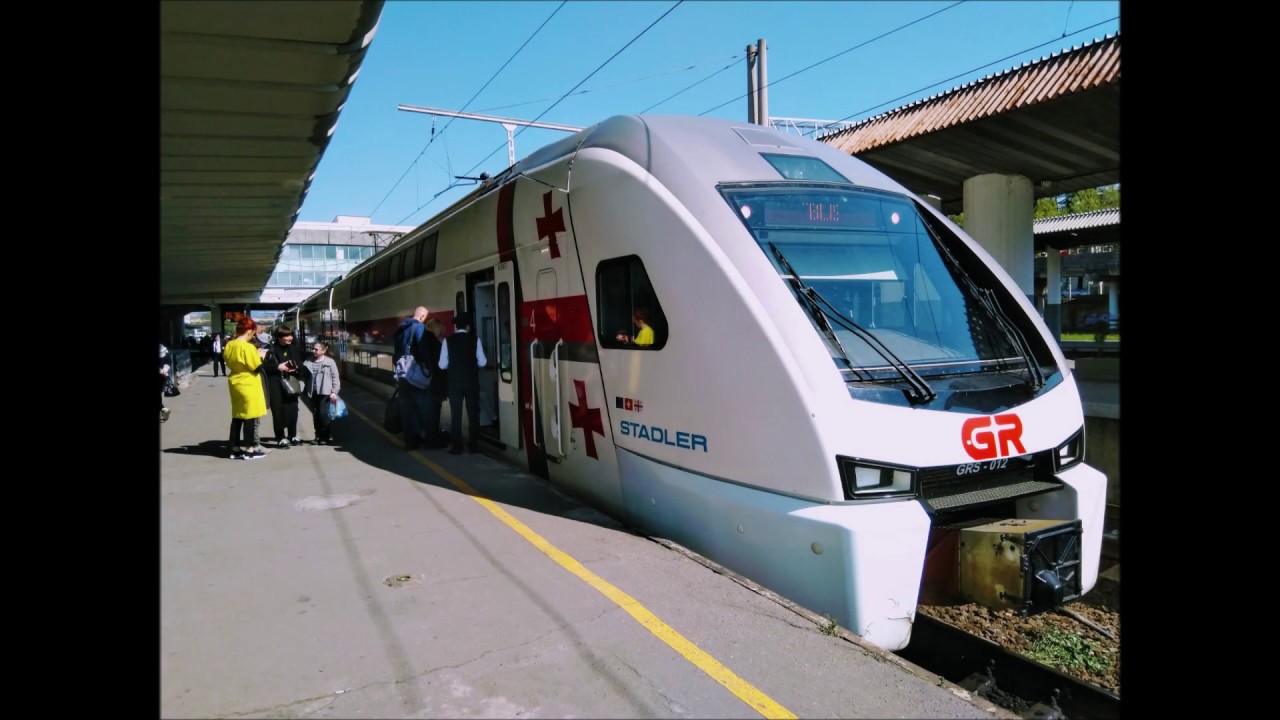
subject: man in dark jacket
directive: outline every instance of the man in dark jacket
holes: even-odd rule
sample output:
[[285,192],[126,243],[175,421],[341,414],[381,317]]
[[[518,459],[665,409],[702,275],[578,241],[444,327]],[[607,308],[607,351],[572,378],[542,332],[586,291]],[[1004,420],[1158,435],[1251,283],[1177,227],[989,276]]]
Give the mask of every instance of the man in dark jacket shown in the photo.
[[448,397],[447,371],[441,370],[438,365],[444,341],[445,325],[438,317],[430,317],[424,324],[427,331],[424,333],[422,347],[427,350],[422,354],[429,355],[429,367],[431,371],[432,381],[430,387],[430,401],[428,409],[428,425],[424,432],[424,445],[429,449],[441,449],[449,446],[449,433],[440,429],[441,407]]
[[439,368],[448,371],[448,394],[450,403],[452,444],[449,453],[462,454],[462,405],[465,398],[468,420],[470,441],[466,444],[468,452],[478,452],[479,412],[479,392],[478,369],[488,364],[479,337],[471,333],[472,318],[469,312],[454,316],[455,332],[446,339],[440,353]]
[[[430,388],[420,389],[401,378],[397,384],[402,428],[406,450],[413,451],[420,447],[423,431],[430,427]],[[435,365],[424,361],[424,322],[428,316],[428,309],[419,305],[412,316],[404,319],[394,335],[393,366],[407,351],[428,371]],[[439,421],[438,416],[433,424],[438,427]]]

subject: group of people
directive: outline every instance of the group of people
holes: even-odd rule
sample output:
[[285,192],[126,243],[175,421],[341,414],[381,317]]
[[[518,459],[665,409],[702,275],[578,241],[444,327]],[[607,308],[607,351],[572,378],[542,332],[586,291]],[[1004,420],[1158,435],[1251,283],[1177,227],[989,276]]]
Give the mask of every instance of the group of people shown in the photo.
[[159,364],[160,386],[160,422],[165,422],[171,417],[171,411],[165,405],[164,401],[166,389],[173,380],[175,376],[175,371],[170,360],[168,348],[162,343],[160,345]]
[[[259,434],[259,421],[271,410],[275,447],[283,450],[302,443],[298,434],[299,403],[306,403],[312,414],[317,445],[333,445],[327,404],[336,403],[342,382],[326,341],[318,340],[312,346],[312,357],[306,360],[290,326],[277,327],[273,339],[258,334],[258,323],[245,316],[237,322],[235,336],[223,344],[221,336],[215,336],[215,377],[220,366],[228,379],[232,413],[229,437],[230,458],[250,460],[267,456]],[[449,447],[449,453],[478,452],[478,431],[480,426],[479,369],[488,364],[480,338],[473,333],[470,313],[458,313],[454,319],[455,332],[444,338],[445,324],[437,318],[428,318],[428,308],[420,306],[396,329],[394,361],[409,353],[431,380],[423,389],[402,378],[397,380],[398,400],[406,449]],[[169,418],[163,392],[173,373],[167,350],[162,343],[160,359],[162,423]],[[440,428],[441,405],[447,398],[451,411],[451,431],[445,435]],[[471,431],[467,442],[463,442],[462,423],[464,407]],[[299,394],[286,387],[286,382],[302,389]]]
[[[329,355],[328,343],[321,341],[314,342],[311,359],[303,359],[301,345],[294,342],[294,333],[287,325],[276,328],[274,340],[265,345],[257,335],[258,325],[248,317],[238,320],[235,338],[227,342],[221,353],[225,361],[232,408],[229,442],[231,459],[257,460],[267,455],[259,436],[259,421],[267,413],[269,401],[277,448],[285,449],[301,443],[297,431],[299,402],[304,402],[312,412],[317,445],[333,445],[329,416],[329,404],[337,402],[341,383],[336,363]],[[286,388],[285,382],[291,382],[301,391],[296,394]]]
[[[462,454],[464,445],[462,430],[463,405],[468,419],[470,434],[465,446],[468,452],[478,452],[479,410],[479,369],[488,363],[479,337],[472,333],[472,318],[469,312],[458,313],[454,318],[455,333],[444,338],[444,324],[438,318],[430,318],[427,307],[418,306],[412,316],[404,319],[395,334],[393,360],[397,361],[408,353],[430,378],[429,386],[421,388],[404,378],[397,379],[397,394],[406,449],[412,451],[420,448],[438,449],[448,446],[450,454]],[[440,408],[446,397],[450,403],[451,429],[446,438],[440,432]]]

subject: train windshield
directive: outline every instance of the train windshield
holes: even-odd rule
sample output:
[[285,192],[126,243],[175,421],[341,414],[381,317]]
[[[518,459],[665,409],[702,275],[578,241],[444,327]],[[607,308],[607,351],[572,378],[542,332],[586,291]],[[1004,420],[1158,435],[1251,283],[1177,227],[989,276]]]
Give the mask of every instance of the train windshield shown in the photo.
[[919,394],[926,399],[933,397],[924,378],[994,371],[1040,373],[1029,350],[996,305],[934,239],[911,199],[895,194],[844,187],[819,187],[790,184],[722,188],[723,193],[784,279],[788,281],[832,351],[833,359],[851,382],[905,381],[923,386]]

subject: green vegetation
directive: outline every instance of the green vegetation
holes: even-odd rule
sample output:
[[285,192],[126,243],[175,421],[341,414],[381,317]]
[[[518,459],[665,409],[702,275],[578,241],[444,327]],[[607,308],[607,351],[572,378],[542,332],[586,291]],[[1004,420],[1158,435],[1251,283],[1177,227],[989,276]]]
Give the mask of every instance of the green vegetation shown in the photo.
[[822,633],[833,636],[837,635],[838,623],[829,615],[823,614],[827,621],[827,622],[822,628]]
[[[1070,194],[1053,197],[1043,197],[1036,200],[1033,219],[1037,220],[1060,215],[1073,214],[1120,207],[1120,189],[1118,185],[1083,190]],[[963,212],[948,217],[963,229],[965,220]]]
[[1067,632],[1056,627],[1050,626],[1038,633],[1028,656],[1040,663],[1062,670],[1083,668],[1094,674],[1101,674],[1110,667],[1111,660],[1098,652],[1098,647],[1095,642],[1077,634]]
[[[1095,333],[1073,333],[1065,332],[1060,334],[1060,341],[1087,342],[1097,342],[1099,341]],[[1107,333],[1104,342],[1120,342],[1120,335],[1117,331],[1116,333]]]

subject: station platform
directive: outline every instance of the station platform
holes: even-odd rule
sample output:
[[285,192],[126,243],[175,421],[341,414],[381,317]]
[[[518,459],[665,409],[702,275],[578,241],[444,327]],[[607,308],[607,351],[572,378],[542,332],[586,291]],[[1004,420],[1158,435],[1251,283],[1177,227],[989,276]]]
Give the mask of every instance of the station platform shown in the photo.
[[[350,416],[334,423],[335,446],[304,444],[249,461],[228,459],[226,441],[231,417],[227,382],[203,366],[184,378],[182,395],[166,399],[172,418],[160,425],[161,595],[161,717],[589,718],[730,717],[952,718],[1017,717],[845,632],[824,631],[822,619],[678,546],[636,533],[529,474],[478,453],[456,456],[433,450],[411,452],[381,428],[383,398],[344,383]],[[315,438],[310,413],[300,407],[299,435],[305,442]],[[263,440],[273,440],[270,415],[260,421]]]

